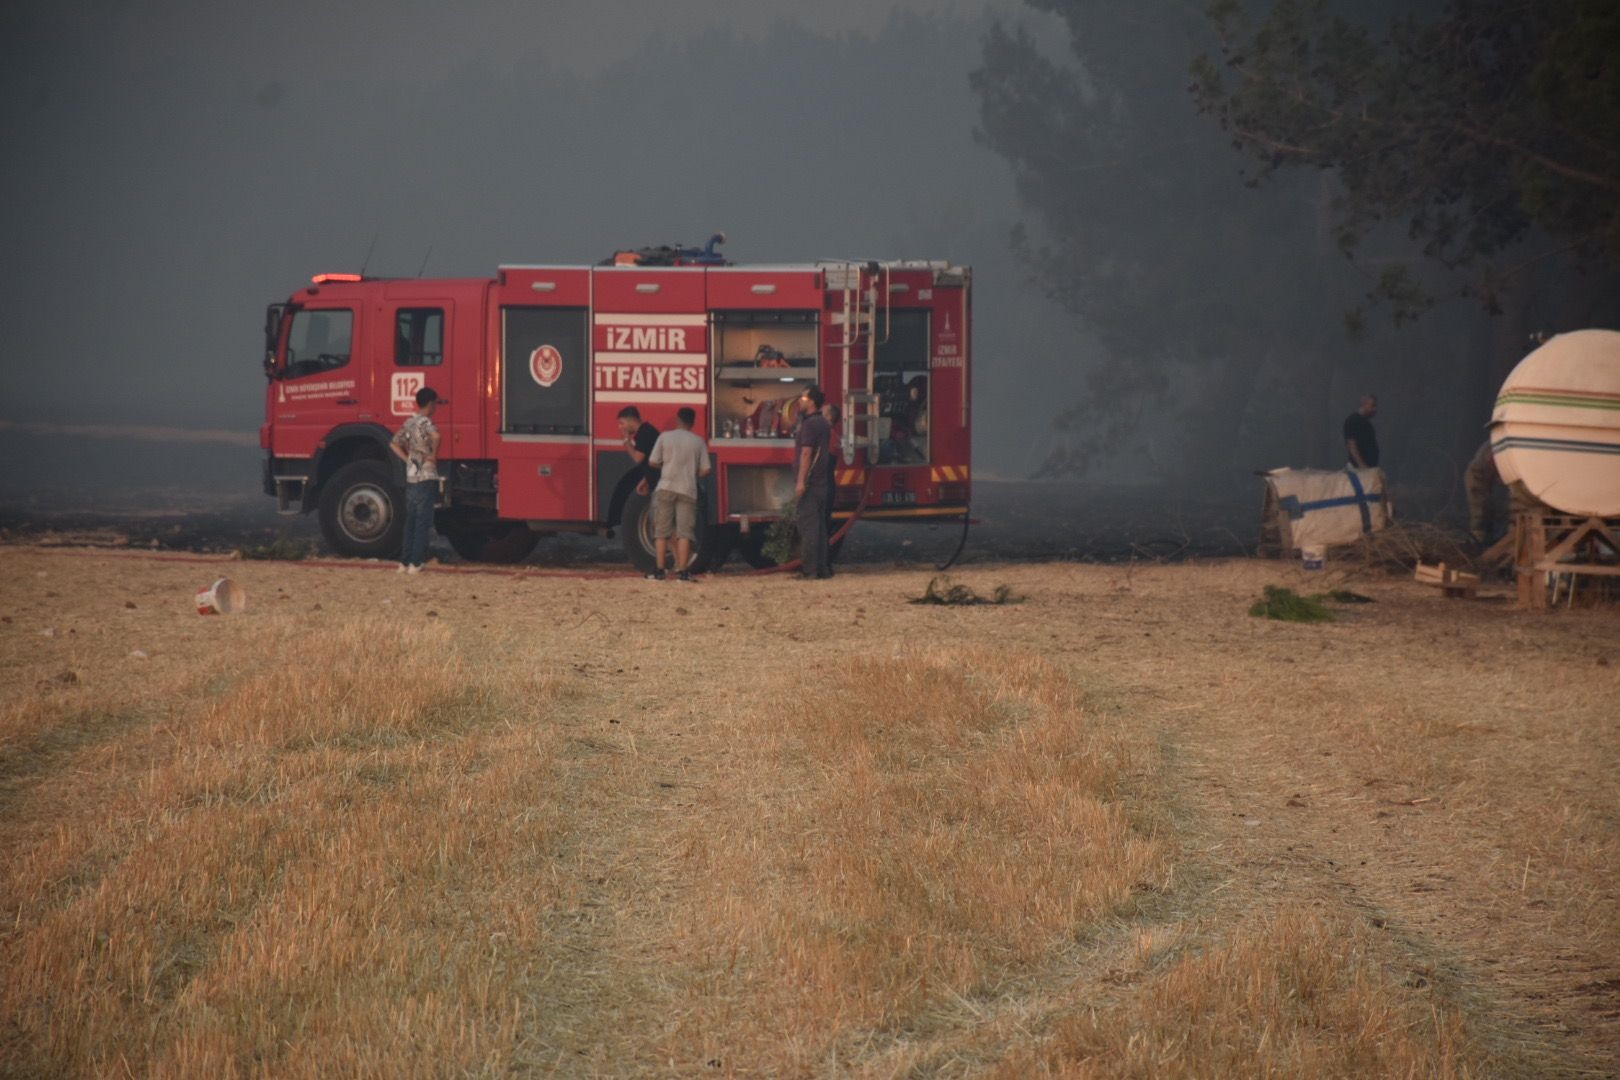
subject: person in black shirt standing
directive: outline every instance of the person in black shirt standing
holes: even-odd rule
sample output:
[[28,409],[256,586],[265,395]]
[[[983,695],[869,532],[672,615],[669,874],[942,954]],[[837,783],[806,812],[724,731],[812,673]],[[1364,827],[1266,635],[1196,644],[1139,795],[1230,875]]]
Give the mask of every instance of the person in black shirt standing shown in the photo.
[[1343,425],[1343,435],[1346,446],[1349,467],[1361,469],[1375,468],[1379,465],[1380,455],[1375,429],[1371,421],[1376,416],[1378,408],[1377,398],[1373,395],[1364,395],[1361,400],[1358,410],[1347,417]]
[[626,451],[634,463],[633,467],[618,483],[611,498],[606,525],[610,531],[619,525],[627,499],[632,491],[648,495],[656,485],[659,478],[659,470],[646,462],[660,434],[655,426],[642,420],[638,409],[634,406],[627,406],[618,413],[618,422]]
[[831,577],[827,532],[828,477],[830,467],[830,427],[821,411],[826,397],[818,385],[810,385],[799,400],[802,418],[795,441],[796,494],[798,502],[796,519],[801,541],[801,577],[823,579]]

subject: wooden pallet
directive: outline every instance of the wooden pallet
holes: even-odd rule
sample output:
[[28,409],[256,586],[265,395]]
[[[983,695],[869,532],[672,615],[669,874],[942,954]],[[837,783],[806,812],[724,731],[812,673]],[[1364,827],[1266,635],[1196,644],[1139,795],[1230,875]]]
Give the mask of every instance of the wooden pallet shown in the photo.
[[1415,569],[1414,578],[1417,582],[1440,588],[1445,595],[1452,598],[1474,598],[1481,580],[1478,574],[1454,569],[1443,562],[1436,565],[1430,565],[1419,562]]
[[1550,589],[1554,591],[1554,601],[1561,580],[1567,578],[1571,602],[1578,577],[1620,577],[1620,518],[1589,517],[1545,511],[1530,511],[1516,514],[1514,534],[1514,559],[1520,606],[1542,609],[1548,606]]

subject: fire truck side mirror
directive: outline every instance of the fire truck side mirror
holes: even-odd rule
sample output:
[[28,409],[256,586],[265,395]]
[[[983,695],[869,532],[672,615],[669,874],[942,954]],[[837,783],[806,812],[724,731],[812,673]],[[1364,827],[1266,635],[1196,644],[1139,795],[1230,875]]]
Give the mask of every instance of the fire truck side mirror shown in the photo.
[[272,304],[267,307],[264,327],[265,349],[262,364],[266,377],[272,380],[276,378],[276,352],[279,342],[281,325],[287,310],[287,304]]

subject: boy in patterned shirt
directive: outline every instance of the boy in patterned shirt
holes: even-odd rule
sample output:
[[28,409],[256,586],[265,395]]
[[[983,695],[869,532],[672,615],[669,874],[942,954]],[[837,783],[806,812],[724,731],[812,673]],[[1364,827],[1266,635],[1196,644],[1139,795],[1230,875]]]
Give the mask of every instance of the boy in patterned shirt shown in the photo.
[[431,419],[439,404],[447,404],[431,387],[422,387],[415,396],[418,412],[407,420],[391,441],[391,449],[406,465],[406,488],[403,543],[399,572],[418,573],[426,558],[439,486],[436,457],[440,442],[440,433]]

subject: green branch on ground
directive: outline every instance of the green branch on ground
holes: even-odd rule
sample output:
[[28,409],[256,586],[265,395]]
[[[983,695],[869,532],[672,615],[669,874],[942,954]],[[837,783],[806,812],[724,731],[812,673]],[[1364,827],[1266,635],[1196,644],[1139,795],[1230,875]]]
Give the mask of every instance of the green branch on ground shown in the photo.
[[1263,597],[1255,602],[1248,611],[1251,616],[1291,622],[1313,623],[1334,621],[1335,616],[1317,597],[1303,597],[1286,587],[1268,585],[1263,588]]
[[999,605],[1022,603],[1024,597],[1018,595],[1006,584],[997,585],[990,597],[982,596],[970,587],[953,581],[949,575],[939,574],[930,579],[922,596],[908,601],[913,604],[956,606]]

